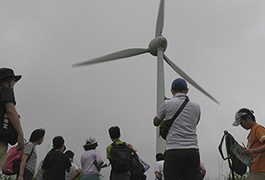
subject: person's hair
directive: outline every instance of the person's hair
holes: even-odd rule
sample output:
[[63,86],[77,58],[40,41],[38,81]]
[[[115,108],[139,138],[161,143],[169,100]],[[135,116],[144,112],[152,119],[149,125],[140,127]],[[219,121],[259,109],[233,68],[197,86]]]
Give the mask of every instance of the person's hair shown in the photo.
[[111,126],[113,127],[109,128],[109,134],[112,139],[118,139],[120,136],[120,128],[117,126]]
[[188,89],[186,88],[188,87],[179,87],[177,88],[171,88],[176,92],[181,92]]
[[83,147],[85,151],[92,150],[92,149],[96,149],[97,145],[98,146],[97,142],[96,144],[90,145],[84,145]]
[[243,108],[241,109],[237,112],[242,113],[244,112],[248,114],[241,116],[241,120],[246,120],[248,115],[249,115],[254,122],[256,122],[255,116],[254,115],[254,111],[250,110],[246,108]]
[[14,77],[10,76],[8,77],[7,77],[0,79],[0,83],[2,84],[6,82],[11,82],[13,78]]
[[60,149],[64,143],[64,140],[62,136],[57,136],[53,138],[53,147],[56,149]]
[[164,154],[160,153],[157,153],[156,156],[156,161],[164,160]]
[[45,134],[45,130],[43,129],[38,129],[34,130],[31,134],[29,141],[31,142],[35,142],[39,140],[43,137],[44,137]]
[[68,150],[64,153],[70,158],[73,158],[74,157],[74,153],[70,150]]

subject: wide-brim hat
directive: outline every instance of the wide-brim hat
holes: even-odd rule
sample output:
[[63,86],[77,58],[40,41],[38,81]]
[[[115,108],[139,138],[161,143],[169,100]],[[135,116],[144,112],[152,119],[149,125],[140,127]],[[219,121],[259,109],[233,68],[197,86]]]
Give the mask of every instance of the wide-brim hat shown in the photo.
[[15,75],[13,70],[9,68],[0,68],[0,80],[1,80],[8,77],[13,77],[16,83],[18,81],[22,78],[22,75]]

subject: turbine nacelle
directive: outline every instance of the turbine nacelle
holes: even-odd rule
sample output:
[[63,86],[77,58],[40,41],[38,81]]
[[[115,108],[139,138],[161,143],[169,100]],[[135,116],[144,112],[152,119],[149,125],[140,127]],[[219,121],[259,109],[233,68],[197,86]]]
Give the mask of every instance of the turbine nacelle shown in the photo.
[[167,39],[165,37],[161,36],[158,37],[154,38],[149,44],[148,48],[150,52],[153,56],[157,56],[157,52],[158,50],[162,50],[164,53],[167,47]]

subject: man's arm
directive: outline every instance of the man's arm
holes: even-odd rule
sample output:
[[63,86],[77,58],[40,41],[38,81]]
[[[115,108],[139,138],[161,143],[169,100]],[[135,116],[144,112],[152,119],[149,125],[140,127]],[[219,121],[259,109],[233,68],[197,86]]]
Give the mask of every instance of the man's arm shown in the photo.
[[265,141],[263,141],[263,145],[257,148],[251,149],[247,149],[242,152],[242,154],[244,154],[248,156],[253,156],[251,155],[265,152]]
[[162,180],[161,174],[159,172],[155,172],[155,175],[158,180]]
[[70,179],[73,180],[77,178],[81,173],[80,169],[79,168],[75,171],[77,172],[75,176]]
[[23,154],[20,165],[19,176],[17,180],[23,180],[23,177],[25,168],[26,162],[29,156],[28,154]]
[[8,117],[12,124],[18,135],[17,142],[18,140],[18,146],[19,150],[22,150],[24,146],[24,138],[22,129],[21,124],[19,119],[18,114],[15,108],[15,106],[13,102],[9,102],[5,103],[5,105]]
[[160,118],[159,120],[157,116],[155,116],[153,120],[154,127],[155,126],[159,126],[161,122]]
[[199,168],[201,169],[203,177],[205,177],[206,171],[206,170],[202,163],[200,161],[200,165]]
[[64,154],[66,159],[66,171],[69,172],[70,172],[72,165],[69,158],[66,154]]

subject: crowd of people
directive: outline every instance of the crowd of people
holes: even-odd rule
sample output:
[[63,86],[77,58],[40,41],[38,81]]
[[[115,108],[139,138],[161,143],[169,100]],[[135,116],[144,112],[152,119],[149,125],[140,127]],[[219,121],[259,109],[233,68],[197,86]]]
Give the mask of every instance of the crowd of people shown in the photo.
[[[84,152],[81,157],[81,166],[80,170],[73,162],[74,154],[70,149],[65,152],[64,140],[62,136],[57,136],[52,139],[53,147],[47,154],[37,172],[35,172],[37,155],[35,147],[43,142],[45,131],[44,129],[37,129],[32,132],[29,141],[25,142],[18,114],[15,107],[16,103],[13,89],[15,84],[21,79],[22,75],[15,75],[13,70],[9,68],[0,68],[0,115],[3,125],[0,131],[0,167],[2,167],[7,153],[8,143],[11,144],[17,143],[18,150],[24,149],[17,178],[19,180],[31,180],[35,173],[35,178],[39,177],[46,180],[56,180],[75,179],[81,177],[81,180],[99,180],[100,172],[101,168],[107,166],[102,160],[101,156],[96,149],[98,144],[95,138],[89,137],[83,146]],[[165,152],[156,154],[156,162],[154,166],[154,178],[158,180],[201,180],[204,178],[206,171],[200,160],[200,155],[197,137],[197,126],[200,120],[201,112],[199,104],[193,101],[189,100],[188,93],[189,89],[185,80],[177,77],[172,83],[171,88],[171,92],[173,96],[171,99],[165,99],[153,120],[154,126],[160,126],[161,122],[165,121],[173,120],[166,137],[166,148]],[[253,111],[247,108],[242,108],[236,112],[235,119],[233,126],[241,125],[245,129],[250,131],[248,137],[248,145],[243,152],[246,156],[253,156],[254,159],[250,167],[250,180],[258,180],[265,179],[265,128],[261,125],[257,124]],[[143,169],[143,175],[137,177],[137,180],[147,179],[144,173],[150,168],[149,164],[144,161],[139,157],[131,144],[128,144],[120,140],[121,133],[118,126],[109,127],[109,135],[112,142],[106,149],[107,153],[107,158],[111,165],[110,180],[131,180],[136,177],[133,171],[125,165],[117,170],[117,154],[114,154],[114,149],[124,150],[123,155],[118,155],[126,157],[126,153],[137,158],[142,165]],[[177,111],[178,115],[174,120],[173,118]],[[183,106],[185,100],[189,102]],[[127,146],[130,150],[125,150]],[[6,135],[11,132],[12,134]]]

